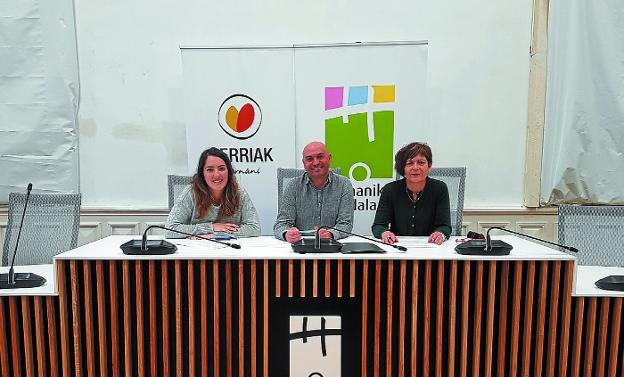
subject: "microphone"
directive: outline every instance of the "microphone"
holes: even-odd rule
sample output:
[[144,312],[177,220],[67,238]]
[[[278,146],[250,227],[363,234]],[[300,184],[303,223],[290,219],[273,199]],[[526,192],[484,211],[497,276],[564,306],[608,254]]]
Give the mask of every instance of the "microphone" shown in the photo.
[[14,263],[17,252],[26,211],[32,189],[32,183],[28,183],[22,216],[20,224],[10,267],[8,274],[0,274],[0,289],[32,288],[41,286],[46,283],[46,279],[39,275],[32,273],[14,273]]
[[[385,251],[376,245],[368,243],[353,243],[349,242],[347,243],[343,243],[343,246],[341,250],[342,253],[385,253]],[[316,234],[316,239],[320,239],[319,231],[321,228],[326,229],[330,229],[334,230],[354,236],[358,237],[377,243],[392,247],[401,251],[407,251],[407,248],[403,246],[394,244],[386,244],[379,240],[371,238],[358,234],[353,233],[338,229],[334,227],[328,226],[322,226],[317,229]]]
[[150,229],[157,228],[173,232],[206,240],[236,249],[240,249],[240,245],[216,240],[209,238],[157,225],[150,225],[144,232],[141,240],[131,240],[121,245],[120,247],[123,253],[129,255],[165,255],[175,253],[177,247],[171,243],[162,239],[156,240],[147,240],[147,234]]
[[486,233],[485,240],[481,239],[474,239],[463,243],[456,246],[455,250],[460,254],[465,255],[499,256],[508,255],[513,248],[512,246],[505,242],[500,240],[492,240],[490,236],[490,231],[496,229],[527,238],[557,246],[573,252],[579,252],[576,248],[556,243],[500,227],[490,227]]
[[567,250],[573,252],[577,253],[578,249],[574,247],[568,246],[553,242],[541,239],[536,237],[521,233],[517,232],[501,227],[492,227],[487,230],[486,236],[486,244],[489,242],[493,242],[490,238],[489,234],[492,229],[496,229],[504,231],[513,234],[532,239],[537,241],[542,242],[556,246]]

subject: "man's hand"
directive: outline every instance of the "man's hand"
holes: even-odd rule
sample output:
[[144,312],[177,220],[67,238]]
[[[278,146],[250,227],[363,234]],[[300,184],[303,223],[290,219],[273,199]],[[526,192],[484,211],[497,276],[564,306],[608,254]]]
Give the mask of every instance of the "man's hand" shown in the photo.
[[294,243],[300,240],[301,240],[301,234],[298,228],[294,227],[291,227],[291,228],[287,230],[284,237],[286,241],[290,243]]
[[322,239],[332,239],[333,237],[332,233],[326,229],[322,228],[320,230],[317,228],[315,229],[319,232],[319,237]]

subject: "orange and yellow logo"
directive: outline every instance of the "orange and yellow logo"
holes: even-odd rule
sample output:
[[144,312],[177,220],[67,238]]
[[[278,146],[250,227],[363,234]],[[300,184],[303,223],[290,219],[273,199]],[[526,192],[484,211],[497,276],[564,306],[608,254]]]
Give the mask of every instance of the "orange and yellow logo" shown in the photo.
[[220,127],[229,135],[237,139],[247,139],[255,135],[259,130],[262,118],[261,110],[257,102],[249,96],[242,94],[235,94],[225,99],[219,108],[218,119]]

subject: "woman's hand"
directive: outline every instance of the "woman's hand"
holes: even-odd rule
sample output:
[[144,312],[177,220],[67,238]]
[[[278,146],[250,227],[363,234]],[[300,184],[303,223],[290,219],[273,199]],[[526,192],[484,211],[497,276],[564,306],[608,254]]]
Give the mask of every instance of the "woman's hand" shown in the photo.
[[387,244],[393,244],[397,242],[398,242],[398,240],[396,236],[393,232],[389,231],[386,231],[382,233],[381,238],[382,241]]
[[212,226],[214,232],[218,232],[231,233],[238,231],[240,227],[236,224],[226,223],[213,223]]
[[437,231],[435,232],[434,232],[429,236],[428,241],[430,243],[434,243],[438,245],[441,245],[446,239],[445,235],[442,233]]

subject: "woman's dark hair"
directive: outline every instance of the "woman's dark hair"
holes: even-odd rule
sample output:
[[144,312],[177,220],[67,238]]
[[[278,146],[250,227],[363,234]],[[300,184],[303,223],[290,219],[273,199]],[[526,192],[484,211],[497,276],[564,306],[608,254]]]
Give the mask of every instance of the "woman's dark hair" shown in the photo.
[[206,159],[210,156],[218,157],[223,160],[226,166],[228,175],[228,180],[221,199],[221,205],[219,212],[219,216],[229,216],[233,215],[238,211],[240,204],[240,194],[239,189],[232,165],[230,160],[224,152],[217,148],[212,147],[202,152],[198,162],[196,174],[193,176],[192,186],[198,218],[204,218],[207,214],[210,207],[219,204],[215,201],[205,180],[203,172]]
[[403,147],[396,153],[395,158],[395,170],[400,176],[404,176],[405,166],[408,160],[420,154],[425,157],[428,162],[428,166],[432,166],[432,152],[430,147],[426,143],[414,142]]

